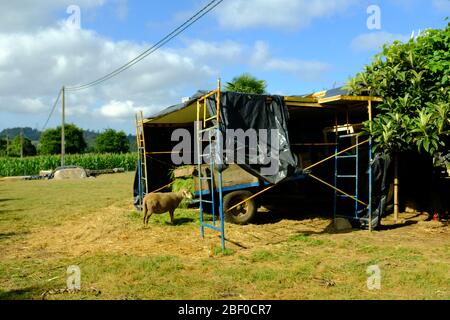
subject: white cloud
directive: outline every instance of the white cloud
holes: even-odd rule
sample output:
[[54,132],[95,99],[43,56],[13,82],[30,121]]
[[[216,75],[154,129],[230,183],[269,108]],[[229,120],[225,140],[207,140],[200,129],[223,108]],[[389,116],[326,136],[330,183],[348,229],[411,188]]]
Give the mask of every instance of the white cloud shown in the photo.
[[98,109],[99,114],[105,117],[115,119],[123,119],[132,117],[136,112],[142,111],[146,113],[150,112],[154,109],[150,107],[136,106],[134,102],[129,100],[123,101],[111,100],[110,102]]
[[82,16],[84,11],[88,11],[94,8],[104,5],[107,0],[39,0],[38,5],[35,0],[21,0],[19,1],[0,1],[0,8],[1,15],[0,24],[0,29],[2,32],[19,31],[29,31],[55,24],[58,22],[55,18],[58,13],[65,14],[68,6],[75,4],[80,7]]
[[394,34],[382,31],[376,32],[365,33],[358,36],[352,40],[351,46],[353,50],[358,51],[367,51],[378,50],[386,43],[391,43],[397,40],[404,42],[408,41],[410,39],[410,35]]
[[433,0],[433,7],[437,10],[442,13],[450,13],[450,1],[448,0]]
[[[27,113],[44,116],[48,114],[58,91],[63,84],[72,85],[89,82],[115,69],[147,49],[150,45],[124,41],[114,42],[88,30],[71,30],[62,26],[57,29],[53,28],[42,29],[34,33],[0,33],[0,111],[19,113]],[[161,49],[124,73],[100,86],[80,92],[67,93],[67,116],[86,118],[98,115],[112,118],[133,116],[127,111],[136,110],[137,106],[163,106],[180,101],[181,91],[207,88],[217,73],[194,53],[189,54],[188,46],[182,50]],[[131,108],[126,109],[117,102],[122,101]],[[107,105],[100,107],[105,101],[112,101]],[[148,107],[143,111],[149,111]]]
[[228,0],[222,4],[216,15],[220,25],[229,28],[238,29],[262,27],[288,28],[292,29],[306,27],[315,19],[334,15],[334,14],[343,12],[352,5],[358,2],[355,0],[280,0],[276,1],[270,0]]
[[327,64],[317,61],[309,61],[297,59],[286,59],[274,58],[270,53],[270,49],[268,44],[262,41],[257,41],[254,47],[253,54],[250,59],[250,62],[254,67],[269,71],[276,71],[293,74],[301,79],[305,81],[312,81],[320,79],[329,68]]
[[[67,86],[81,84],[94,80],[108,73],[132,59],[148,48],[152,44],[129,41],[114,41],[87,29],[75,30],[67,27],[63,22],[54,20],[55,11],[65,12],[65,7],[74,2],[70,0],[41,0],[37,6],[32,0],[17,1],[1,1],[0,6],[2,17],[0,24],[0,111],[32,120],[33,125],[40,119],[44,122],[62,84]],[[158,111],[163,107],[181,101],[181,97],[198,89],[206,89],[215,85],[215,81],[222,68],[239,65],[245,65],[261,70],[295,74],[304,80],[309,80],[326,70],[327,66],[320,62],[277,58],[272,55],[266,42],[258,42],[253,46],[234,41],[209,42],[195,39],[185,39],[183,47],[176,49],[162,48],[135,66],[100,86],[80,92],[67,93],[66,100],[67,121],[79,124],[97,122],[99,127],[108,125],[107,121],[133,120],[133,113],[143,109],[146,115]],[[116,6],[119,17],[126,18],[126,0],[76,0],[83,13],[86,8],[95,8],[109,2]],[[313,16],[320,16],[323,8],[309,9]],[[263,2],[269,10],[269,1]],[[332,3],[352,1],[337,0]],[[324,1],[312,1],[317,5]],[[30,117],[22,117],[25,112]]]
[[186,53],[194,56],[198,58],[212,58],[217,61],[217,60],[229,62],[240,62],[243,56],[245,49],[243,45],[234,41],[211,42],[195,39],[193,40],[185,41],[187,45],[187,49]]
[[[78,92],[68,92],[66,96],[66,111],[69,122],[85,123],[97,120],[102,126],[106,120],[132,120],[134,111],[143,110],[146,115],[159,111],[162,107],[180,102],[183,95],[191,93],[198,89],[207,89],[213,85],[222,65],[244,64],[259,70],[294,74],[305,81],[317,79],[329,67],[321,62],[276,58],[270,52],[269,46],[264,42],[256,42],[254,46],[248,46],[234,41],[208,42],[194,39],[185,41],[185,46],[178,49],[161,49],[127,71],[97,87]],[[88,30],[74,30],[61,25],[57,28],[47,28],[31,33],[0,33],[0,112],[19,114],[27,113],[30,117],[39,116],[45,120],[57,94],[62,85],[67,86],[81,84],[97,79],[122,65],[148,48],[150,44],[139,44],[128,41],[113,41]]]

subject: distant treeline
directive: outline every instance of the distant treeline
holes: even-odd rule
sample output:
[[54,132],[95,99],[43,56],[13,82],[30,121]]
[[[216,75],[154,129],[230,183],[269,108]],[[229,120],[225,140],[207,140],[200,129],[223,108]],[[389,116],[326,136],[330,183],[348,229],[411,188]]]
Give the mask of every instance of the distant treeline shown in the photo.
[[[0,133],[0,139],[3,140],[8,139],[12,141],[15,138],[20,136],[23,129],[23,134],[26,139],[30,140],[33,145],[37,147],[42,134],[42,131],[28,127],[16,127],[12,128],[3,129]],[[86,152],[95,152],[95,140],[101,133],[100,131],[88,130],[82,130],[85,141],[87,146],[86,148]],[[137,151],[136,142],[136,136],[129,134],[126,136],[129,143],[131,153]]]

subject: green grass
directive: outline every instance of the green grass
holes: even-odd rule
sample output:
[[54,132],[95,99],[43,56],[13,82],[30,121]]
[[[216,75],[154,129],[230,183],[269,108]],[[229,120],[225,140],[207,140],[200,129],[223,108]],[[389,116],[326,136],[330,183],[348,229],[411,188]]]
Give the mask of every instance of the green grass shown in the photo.
[[325,242],[325,241],[320,239],[314,238],[307,234],[297,234],[299,235],[295,235],[289,238],[289,241],[296,242],[302,242],[308,244],[308,245],[319,246],[323,245]]
[[[209,231],[205,239],[200,239],[198,210],[178,209],[175,213],[175,225],[169,224],[169,214],[153,215],[148,228],[142,228],[142,215],[134,211],[131,197],[133,173],[124,173],[77,181],[32,181],[0,182],[0,299],[39,299],[44,291],[66,287],[66,270],[69,265],[78,265],[81,270],[81,285],[84,290],[78,293],[48,295],[46,299],[450,299],[449,246],[441,235],[417,233],[414,238],[405,238],[402,230],[384,231],[371,234],[361,231],[345,234],[312,233],[290,232],[300,221],[286,221],[275,224],[244,226],[226,226],[227,238],[243,243],[247,248],[236,247],[227,242],[227,250],[223,254],[218,236]],[[378,264],[382,273],[382,289],[378,291],[367,290],[367,266]],[[269,244],[270,231],[281,226],[286,230],[285,236],[274,244]],[[248,233],[256,234],[260,240],[248,241],[244,236]],[[94,288],[102,292],[98,295],[86,289]]]
[[172,185],[172,191],[174,192],[178,192],[184,189],[190,191],[190,192],[194,192],[195,190],[195,186],[194,179],[192,178],[177,178]]
[[9,183],[0,183],[0,234],[16,233],[20,234],[28,232],[33,228],[48,227],[60,225],[64,221],[78,217],[91,215],[100,209],[115,204],[122,204],[128,202],[132,191],[131,187],[128,183],[133,174],[116,174],[111,176],[102,175],[94,179],[72,180],[57,181],[53,180],[33,181],[20,181]]

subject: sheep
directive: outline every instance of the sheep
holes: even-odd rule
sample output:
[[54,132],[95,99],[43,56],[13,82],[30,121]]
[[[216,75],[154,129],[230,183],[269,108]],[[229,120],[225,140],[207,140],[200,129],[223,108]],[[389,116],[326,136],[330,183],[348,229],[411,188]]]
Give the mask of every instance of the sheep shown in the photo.
[[181,190],[180,192],[158,193],[150,193],[145,196],[143,202],[143,206],[144,216],[143,220],[144,224],[144,227],[148,225],[148,221],[150,217],[153,213],[158,214],[169,212],[170,216],[171,224],[173,224],[173,218],[174,212],[184,198],[188,199],[192,199],[192,194],[186,190]]

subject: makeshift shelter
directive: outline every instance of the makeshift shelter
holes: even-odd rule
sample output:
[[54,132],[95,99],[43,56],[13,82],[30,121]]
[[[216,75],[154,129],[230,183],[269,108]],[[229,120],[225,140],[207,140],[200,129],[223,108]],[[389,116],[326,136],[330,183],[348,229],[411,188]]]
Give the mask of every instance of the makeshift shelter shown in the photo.
[[[252,146],[247,142],[237,141],[222,147],[219,152],[244,149],[245,163],[229,163],[226,155],[219,161],[211,152],[208,163],[196,163],[197,169],[189,172],[197,178],[196,195],[199,199],[201,212],[209,205],[219,211],[232,212],[249,201],[256,201],[257,205],[273,201],[277,198],[289,196],[293,199],[304,199],[306,194],[316,193],[331,200],[335,217],[343,216],[364,227],[375,228],[379,222],[386,203],[389,161],[384,155],[372,155],[370,137],[362,132],[363,122],[372,119],[372,104],[382,102],[379,97],[351,96],[341,88],[300,96],[256,95],[220,91],[220,87],[212,92],[199,92],[185,102],[168,108],[148,118],[136,119],[140,162],[136,175],[134,193],[137,206],[144,193],[167,189],[173,179],[170,173],[175,167],[171,156],[181,152],[176,147],[180,141],[172,139],[173,130],[180,129],[190,133],[192,145],[197,146],[197,150],[192,151],[192,160],[201,159],[204,145],[214,143],[210,135],[205,137],[206,132],[214,132],[225,137],[228,129],[253,130],[257,132],[258,146],[262,140],[269,149],[276,148],[278,169],[270,174],[261,174],[265,166],[254,159],[259,153],[252,153]],[[228,208],[223,208],[222,199],[232,192],[245,189],[252,197],[228,203]],[[261,129],[275,129],[278,136],[260,135]],[[314,183],[315,187],[301,188],[305,180]],[[223,233],[223,226],[213,228]]]

